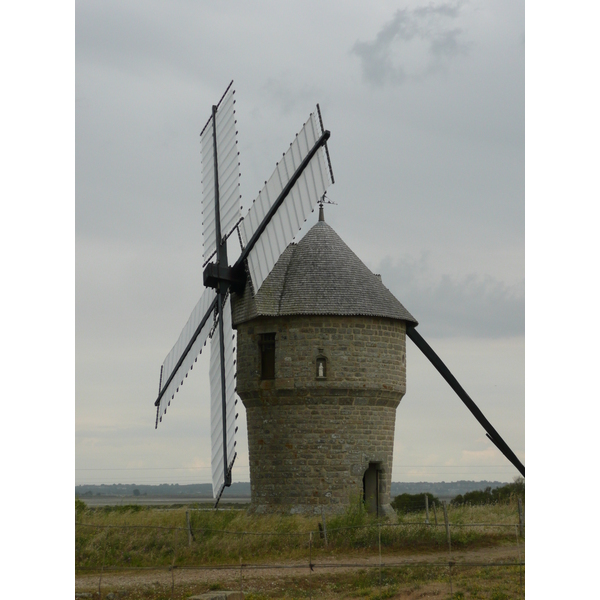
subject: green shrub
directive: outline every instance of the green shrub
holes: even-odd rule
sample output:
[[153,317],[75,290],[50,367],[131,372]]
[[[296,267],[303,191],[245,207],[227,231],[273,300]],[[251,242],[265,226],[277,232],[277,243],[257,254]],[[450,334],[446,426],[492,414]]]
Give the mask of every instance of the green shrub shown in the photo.
[[364,501],[360,498],[353,498],[344,513],[336,515],[330,518],[328,522],[328,528],[333,529],[338,529],[350,527],[357,527],[366,525],[368,520],[368,513],[366,509]]
[[327,520],[327,528],[329,540],[337,547],[345,547],[362,548],[370,546],[375,538],[373,533],[377,531],[376,524],[377,520],[376,516],[368,513],[362,498],[358,497],[353,499],[343,514],[334,515]]
[[106,514],[113,513],[118,513],[122,514],[127,513],[134,513],[141,512],[149,510],[150,507],[146,506],[138,505],[127,504],[123,505],[106,506],[98,507],[98,511]]
[[391,505],[397,512],[401,513],[420,512],[425,510],[425,496],[427,496],[430,508],[434,502],[439,505],[440,501],[437,497],[430,493],[412,494],[404,493],[395,497],[391,504]]

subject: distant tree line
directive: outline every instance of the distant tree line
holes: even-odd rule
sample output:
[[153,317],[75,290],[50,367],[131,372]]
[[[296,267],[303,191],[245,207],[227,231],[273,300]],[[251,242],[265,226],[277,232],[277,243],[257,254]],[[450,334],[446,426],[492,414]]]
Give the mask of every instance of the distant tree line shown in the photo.
[[454,505],[460,505],[464,504],[479,505],[510,501],[511,497],[518,498],[524,501],[525,497],[525,481],[523,477],[517,477],[513,482],[498,488],[494,488],[488,487],[483,490],[472,491],[455,497],[451,502]]
[[487,487],[496,488],[504,485],[508,482],[485,480],[476,481],[470,480],[457,480],[459,481],[443,482],[391,482],[391,495],[395,496],[406,493],[415,495],[427,493],[428,492],[441,498],[452,498],[459,494],[464,494],[473,490],[483,490]]
[[[84,484],[75,486],[75,495],[81,497],[104,496],[170,496],[168,497],[191,495],[203,497],[212,497],[212,484],[208,483],[200,484],[160,484],[156,485],[132,484]],[[239,497],[250,496],[250,484],[247,482],[234,482],[231,487],[225,489],[223,496],[235,496]]]
[[[480,505],[507,502],[512,498],[521,498],[524,502],[525,496],[525,483],[524,478],[518,477],[512,482],[499,487],[493,488],[489,486],[482,490],[475,490],[455,496],[450,503],[455,506],[466,504],[475,505]],[[424,511],[425,506],[425,496],[427,496],[430,509],[432,509],[434,502],[438,507],[441,503],[440,498],[429,492],[424,493],[403,493],[398,495],[392,500],[391,505],[396,511],[403,514],[407,513]]]

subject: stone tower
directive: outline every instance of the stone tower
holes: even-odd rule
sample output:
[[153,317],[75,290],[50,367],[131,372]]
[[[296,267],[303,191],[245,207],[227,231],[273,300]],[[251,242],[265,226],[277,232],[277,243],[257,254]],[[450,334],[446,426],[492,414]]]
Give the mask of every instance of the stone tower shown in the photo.
[[325,506],[328,511],[342,511],[355,499],[363,497],[371,513],[394,515],[390,505],[390,491],[396,409],[406,390],[406,359],[405,340],[406,322],[416,323],[415,319],[324,221],[321,208],[319,221],[299,243],[288,246],[255,296],[248,282],[242,295],[232,296],[233,324],[237,331],[237,392],[245,405],[247,416],[252,506],[256,512],[313,513]]

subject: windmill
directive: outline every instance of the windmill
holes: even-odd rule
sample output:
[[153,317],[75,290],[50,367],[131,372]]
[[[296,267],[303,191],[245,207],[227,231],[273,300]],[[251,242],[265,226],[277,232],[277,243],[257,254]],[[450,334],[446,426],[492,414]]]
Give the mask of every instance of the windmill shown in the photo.
[[[257,291],[283,251],[295,236],[330,184],[334,182],[327,145],[331,132],[324,130],[318,105],[295,138],[245,216],[241,219],[237,137],[232,81],[217,105],[212,106],[212,113],[200,135],[201,145],[203,189],[204,284],[206,288],[172,349],[161,366],[159,392],[156,402],[156,427],[196,361],[207,340],[211,338],[210,377],[211,405],[211,456],[213,495],[218,503],[224,488],[231,485],[231,472],[236,456],[235,447],[236,419],[234,337],[231,319],[230,292],[243,289],[248,275]],[[237,228],[243,250],[234,264],[229,266],[226,241]]]
[[[291,255],[292,241],[318,202],[321,206],[320,221],[324,220],[322,211],[326,190],[334,181],[327,144],[331,132],[324,129],[318,105],[295,138],[245,216],[241,218],[234,93],[231,82],[218,104],[213,106],[211,116],[200,134],[201,142],[203,187],[204,281],[205,289],[172,350],[168,354],[161,368],[156,417],[156,428],[209,338],[211,342],[210,364],[212,473],[213,493],[217,505],[225,487],[231,485],[231,472],[235,460],[236,406],[236,369],[231,298],[260,298],[262,285]],[[376,278],[370,283],[396,307],[391,317],[402,321],[402,341],[407,335],[425,355],[454,390],[485,430],[487,436],[523,475],[525,471],[522,464],[433,350],[415,329],[417,322]],[[239,257],[231,266],[228,261],[227,240],[237,230],[242,250]],[[318,229],[328,242],[341,248],[334,232],[323,223]],[[317,379],[324,380],[326,358],[317,356]],[[373,277],[355,255],[357,268],[365,278]],[[267,336],[260,343],[268,354],[272,348],[272,339]],[[342,248],[342,261],[351,256]]]

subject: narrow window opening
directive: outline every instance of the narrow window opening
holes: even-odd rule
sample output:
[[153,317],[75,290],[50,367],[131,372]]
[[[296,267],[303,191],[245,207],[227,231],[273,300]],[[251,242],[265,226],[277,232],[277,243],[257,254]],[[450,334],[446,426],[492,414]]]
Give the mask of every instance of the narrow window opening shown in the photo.
[[261,358],[261,379],[265,380],[270,379],[275,379],[275,333],[266,333],[260,335],[260,342],[259,342]]

